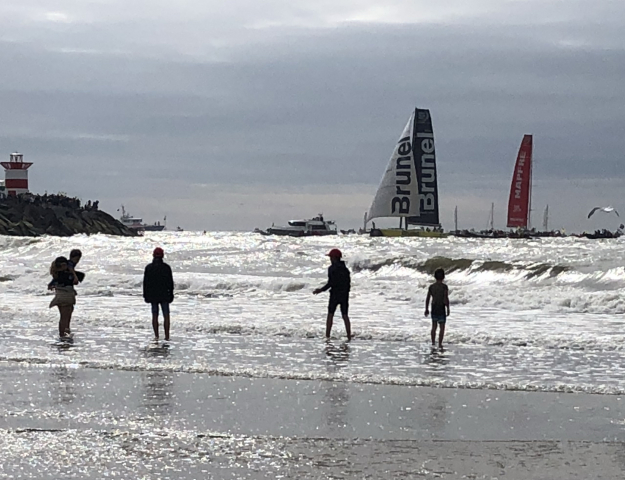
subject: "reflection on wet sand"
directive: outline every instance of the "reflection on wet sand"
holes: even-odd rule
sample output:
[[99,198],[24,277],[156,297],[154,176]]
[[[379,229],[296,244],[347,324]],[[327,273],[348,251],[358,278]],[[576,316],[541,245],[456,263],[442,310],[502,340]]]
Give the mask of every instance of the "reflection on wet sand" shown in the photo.
[[448,364],[450,360],[450,357],[448,352],[442,348],[436,348],[432,347],[428,353],[423,355],[423,363],[431,366],[436,369],[439,366],[444,366]]
[[70,404],[77,398],[76,387],[76,369],[63,366],[52,369],[50,377],[50,386],[49,391],[55,402],[64,405]]
[[[173,407],[174,373],[170,371],[157,371],[146,371],[141,374],[143,391],[142,398],[142,406],[148,414],[161,415],[171,414]],[[154,359],[158,360],[167,358],[170,354],[170,349],[169,344],[156,342],[149,345],[143,349],[144,356],[148,359]]]
[[74,342],[73,337],[66,337],[68,338],[58,339],[53,345],[58,351],[58,353],[62,353],[74,347]]
[[150,344],[143,349],[143,353],[146,358],[165,358],[169,357],[170,353],[170,344],[166,343],[155,342]]
[[332,360],[331,365],[336,368],[342,368],[346,366],[349,360],[350,352],[350,346],[348,342],[343,342],[338,345],[330,341],[328,341],[325,348],[325,352],[328,358]]
[[[344,382],[323,382],[324,393],[323,402],[327,407],[326,424],[333,429],[344,429],[347,425],[348,406],[350,398],[348,390],[348,385]],[[347,342],[343,342],[338,345],[330,341],[326,343],[325,352],[328,359],[327,366],[328,370],[334,373],[347,366],[350,358],[350,346]]]
[[158,415],[165,415],[171,413],[173,409],[174,373],[161,371],[151,371],[142,373],[142,385],[144,390],[142,397],[142,406],[148,413]]

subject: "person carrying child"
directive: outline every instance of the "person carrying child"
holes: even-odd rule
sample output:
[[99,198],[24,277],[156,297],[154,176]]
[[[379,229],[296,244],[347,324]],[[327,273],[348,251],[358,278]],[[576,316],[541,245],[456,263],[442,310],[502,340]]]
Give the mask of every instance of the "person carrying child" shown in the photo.
[[50,273],[52,280],[48,286],[49,289],[55,291],[54,297],[50,303],[49,307],[52,308],[57,306],[60,314],[59,325],[59,337],[63,338],[70,335],[70,322],[76,300],[76,293],[73,285],[78,284],[78,280],[69,270],[67,257],[56,257],[50,268]]

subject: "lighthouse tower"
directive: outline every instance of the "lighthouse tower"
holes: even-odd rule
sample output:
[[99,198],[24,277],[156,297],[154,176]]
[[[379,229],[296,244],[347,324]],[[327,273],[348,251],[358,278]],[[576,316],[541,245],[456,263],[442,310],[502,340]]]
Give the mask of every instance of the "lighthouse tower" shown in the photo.
[[5,187],[8,195],[16,196],[21,194],[28,193],[28,170],[32,163],[24,162],[22,153],[11,153],[9,162],[0,162],[0,164],[5,170]]

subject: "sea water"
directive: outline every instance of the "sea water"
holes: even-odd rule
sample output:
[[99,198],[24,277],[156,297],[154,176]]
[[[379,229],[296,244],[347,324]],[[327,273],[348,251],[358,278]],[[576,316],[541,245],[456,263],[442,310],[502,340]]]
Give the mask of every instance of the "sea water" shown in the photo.
[[[0,237],[0,360],[99,369],[208,373],[214,375],[241,375],[253,378],[324,379],[358,383],[617,394],[625,393],[625,255],[622,240],[552,239],[373,238],[357,235],[298,239],[243,233],[162,232],[131,239],[100,235],[65,238]],[[142,298],[142,272],[156,246],[163,247],[174,274],[175,300],[172,306],[172,336],[167,355],[148,355],[152,333],[150,310]],[[84,257],[77,268],[87,274],[84,282],[77,287],[78,297],[72,324],[74,343],[67,348],[54,348],[59,312],[48,307],[52,295],[47,290],[49,265],[56,256],[67,255],[72,248],[81,248]],[[345,332],[340,315],[336,314],[331,343],[324,343],[327,294],[312,296],[312,290],[326,283],[329,249],[340,248],[352,273],[350,316],[355,337],[351,344],[343,343]],[[445,341],[446,349],[433,357],[429,344],[430,320],[424,316],[424,300],[435,268],[445,268],[451,306]]]

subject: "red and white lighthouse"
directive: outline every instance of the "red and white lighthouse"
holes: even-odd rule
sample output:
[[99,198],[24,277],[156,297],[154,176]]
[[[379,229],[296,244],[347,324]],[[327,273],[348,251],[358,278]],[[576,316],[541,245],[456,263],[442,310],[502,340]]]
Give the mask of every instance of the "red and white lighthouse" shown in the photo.
[[5,170],[5,187],[8,195],[16,196],[21,194],[28,193],[28,170],[32,163],[26,162],[23,161],[23,154],[19,153],[11,153],[9,162],[0,162],[0,164]]

